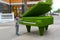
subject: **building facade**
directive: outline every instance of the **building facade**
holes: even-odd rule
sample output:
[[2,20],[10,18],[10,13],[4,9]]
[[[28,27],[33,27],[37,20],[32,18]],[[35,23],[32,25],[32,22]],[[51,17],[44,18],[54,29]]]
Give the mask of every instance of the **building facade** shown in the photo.
[[[9,12],[14,12],[15,17],[16,16],[20,16],[20,12],[21,14],[23,10],[22,11],[23,8],[21,7],[25,7],[21,5],[23,5],[23,0],[3,0],[4,3],[3,6],[1,5],[2,8],[3,7],[1,11],[4,13],[7,12],[11,13]],[[41,0],[27,0],[27,10],[35,4],[40,1],[43,1]]]

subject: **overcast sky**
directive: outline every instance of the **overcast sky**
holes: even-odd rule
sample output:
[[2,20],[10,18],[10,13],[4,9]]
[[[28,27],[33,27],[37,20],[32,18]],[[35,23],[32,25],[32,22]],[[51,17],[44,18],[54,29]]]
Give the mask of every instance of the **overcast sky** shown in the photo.
[[58,10],[56,9],[60,8],[60,0],[53,0],[53,7],[52,5],[53,10]]

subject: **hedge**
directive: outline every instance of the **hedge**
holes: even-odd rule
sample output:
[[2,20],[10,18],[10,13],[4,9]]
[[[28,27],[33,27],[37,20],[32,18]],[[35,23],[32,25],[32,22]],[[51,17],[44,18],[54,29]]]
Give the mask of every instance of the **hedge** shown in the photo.
[[52,5],[53,4],[52,0],[46,0],[46,4],[47,3]]
[[[51,24],[53,24],[53,17],[51,16],[45,16],[41,17],[24,17],[23,16],[22,21],[20,19],[19,23],[25,24],[23,23],[25,22],[21,22],[23,21],[28,22],[32,22],[37,24],[34,25],[38,26],[37,25],[43,26]],[[27,24],[25,23],[27,26],[28,24],[27,22]],[[31,25],[33,25],[32,23]],[[29,25],[30,25],[30,24],[29,23]]]
[[46,3],[42,2],[40,2],[38,3],[32,7],[26,12],[23,14],[23,17],[28,17],[39,16],[44,14],[50,11],[51,9],[51,4]]

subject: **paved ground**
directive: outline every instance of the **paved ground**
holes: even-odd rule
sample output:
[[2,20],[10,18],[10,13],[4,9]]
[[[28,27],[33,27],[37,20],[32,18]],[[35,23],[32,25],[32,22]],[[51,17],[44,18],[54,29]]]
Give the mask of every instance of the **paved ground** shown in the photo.
[[14,28],[15,22],[9,22],[7,23],[0,23],[0,40],[10,40],[15,37],[15,26]]
[[27,33],[25,26],[26,25],[21,25],[20,23],[20,29],[19,27],[20,31],[19,29],[20,36],[15,35],[15,27],[14,26],[10,26],[0,27],[0,40],[60,40],[60,17],[58,16],[56,16],[54,17],[55,21],[54,19],[54,24],[53,25],[49,25],[49,28],[47,32],[45,32],[44,36],[40,36],[38,30],[38,28],[37,27],[33,27],[32,26],[31,33]]

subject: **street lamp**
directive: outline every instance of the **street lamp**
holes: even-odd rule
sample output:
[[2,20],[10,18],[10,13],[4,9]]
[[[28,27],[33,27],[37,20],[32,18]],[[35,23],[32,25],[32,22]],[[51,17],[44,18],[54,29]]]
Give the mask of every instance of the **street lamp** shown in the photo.
[[27,0],[22,0],[22,4],[23,2],[22,7],[22,13],[25,13],[27,10]]
[[27,0],[24,0],[24,12],[28,11],[27,10]]

